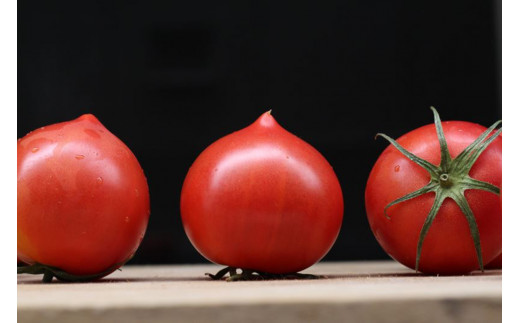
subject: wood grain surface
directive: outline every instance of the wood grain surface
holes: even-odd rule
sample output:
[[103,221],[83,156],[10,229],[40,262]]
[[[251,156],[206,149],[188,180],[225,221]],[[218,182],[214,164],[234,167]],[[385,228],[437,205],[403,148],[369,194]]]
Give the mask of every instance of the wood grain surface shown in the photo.
[[279,280],[238,282],[212,281],[203,274],[207,272],[214,273],[223,267],[213,265],[127,266],[100,281],[88,283],[62,283],[55,280],[49,284],[43,284],[38,276],[18,275],[18,322],[97,322],[259,322],[394,322],[501,322],[502,292],[502,274],[500,270],[477,272],[463,276],[423,276],[392,261],[372,261],[368,262],[352,262],[320,263],[303,272],[326,276],[316,280]]

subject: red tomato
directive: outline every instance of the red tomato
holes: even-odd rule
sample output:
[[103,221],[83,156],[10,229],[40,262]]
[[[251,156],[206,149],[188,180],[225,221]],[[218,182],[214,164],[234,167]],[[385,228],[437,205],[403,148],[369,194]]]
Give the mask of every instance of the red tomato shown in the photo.
[[40,128],[18,140],[17,234],[18,256],[23,262],[30,264],[36,263],[54,267],[69,274],[80,276],[101,274],[107,275],[133,256],[145,233],[149,217],[149,196],[146,178],[136,158],[127,146],[105,128],[93,115],[87,114],[77,119]]
[[181,212],[183,224],[190,241],[201,254],[212,262],[232,267],[277,274],[298,272],[314,264],[324,256],[335,242],[341,226],[343,214],[343,199],[340,185],[332,168],[323,156],[310,145],[280,127],[268,111],[262,115],[252,125],[218,140],[202,152],[192,165],[184,181],[181,196]]
[[[460,274],[479,269],[477,253],[478,247],[473,240],[466,216],[454,200],[448,197],[443,201],[437,214],[424,238],[418,269],[416,264],[417,249],[421,231],[437,194],[431,192],[388,207],[387,211],[388,219],[385,215],[385,208],[393,201],[419,189],[429,183],[432,177],[426,170],[410,160],[391,144],[379,157],[370,174],[365,193],[367,215],[372,230],[378,242],[389,255],[406,266],[417,269],[422,272],[434,274]],[[480,189],[469,189],[463,193],[476,220],[481,246],[482,264],[488,263],[501,252],[501,196]],[[411,131],[397,140],[400,145],[413,154],[435,165],[441,164],[440,146],[434,123]],[[501,136],[498,136],[480,155],[469,171],[469,176],[474,179],[489,183],[501,189],[502,179],[501,171],[502,149]],[[454,158],[479,137],[487,129],[477,124],[459,121],[450,121],[442,123],[450,156]],[[448,189],[454,192],[462,187],[461,180],[453,174],[446,172],[454,182]],[[436,177],[437,185],[440,177]]]

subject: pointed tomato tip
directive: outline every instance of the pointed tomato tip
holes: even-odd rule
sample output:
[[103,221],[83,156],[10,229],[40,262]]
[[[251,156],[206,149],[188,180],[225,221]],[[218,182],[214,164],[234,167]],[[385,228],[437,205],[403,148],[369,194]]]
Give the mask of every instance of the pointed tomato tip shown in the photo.
[[78,116],[78,120],[98,120],[93,114],[87,113],[88,114],[84,114],[79,117]]
[[93,114],[87,113],[82,115],[75,120],[80,121],[86,121],[94,123],[101,123]]
[[256,121],[255,123],[259,124],[260,126],[267,127],[277,126],[278,124],[274,117],[272,115],[272,109],[269,110],[261,115]]

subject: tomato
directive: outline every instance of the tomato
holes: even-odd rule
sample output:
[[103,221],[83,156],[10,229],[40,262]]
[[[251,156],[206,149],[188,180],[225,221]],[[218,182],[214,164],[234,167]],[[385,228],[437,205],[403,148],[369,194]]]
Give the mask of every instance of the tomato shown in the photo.
[[[477,139],[487,129],[477,124],[460,121],[440,122],[437,112],[433,108],[436,122],[416,129],[404,135],[397,140],[397,144],[412,154],[430,163],[434,168],[430,171],[414,162],[393,144],[384,150],[376,162],[369,176],[365,193],[366,210],[370,226],[378,242],[390,256],[408,267],[430,274],[462,274],[478,269],[501,253],[501,197],[499,193],[502,183],[501,167],[502,149],[500,130],[486,140],[487,148],[482,143],[471,147],[462,154],[465,149],[477,140],[483,141],[498,123],[491,127],[488,133]],[[444,153],[441,158],[440,142],[446,143],[447,149],[442,149]],[[472,155],[465,153],[472,150],[475,160],[466,160]],[[429,184],[430,188],[411,195]],[[463,212],[459,205],[470,205]],[[404,200],[393,202],[407,195]],[[443,131],[445,138],[443,142],[441,135]],[[441,134],[437,135],[436,126]],[[434,201],[438,202],[434,208]]]
[[277,274],[298,272],[316,263],[327,253],[337,238],[343,218],[343,199],[340,184],[331,166],[321,154],[313,147],[281,127],[267,111],[250,126],[219,139],[201,153],[188,171],[181,191],[181,212],[184,228],[191,242],[202,255],[212,262],[232,267]]
[[147,181],[136,158],[127,146],[105,128],[93,115],[88,114],[68,122],[63,122],[38,129],[18,140],[17,215],[17,234],[18,256],[23,262],[49,268],[62,274],[54,276],[68,280],[80,280],[84,278],[99,278],[112,272],[132,257],[144,236],[150,213]]

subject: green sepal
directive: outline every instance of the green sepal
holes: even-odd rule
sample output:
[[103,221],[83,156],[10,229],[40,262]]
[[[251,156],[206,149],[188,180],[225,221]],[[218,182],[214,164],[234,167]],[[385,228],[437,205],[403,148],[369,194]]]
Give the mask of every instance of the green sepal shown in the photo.
[[419,264],[422,248],[423,243],[427,233],[429,230],[442,204],[447,196],[441,191],[436,191],[436,195],[433,203],[431,208],[421,229],[417,246],[416,255],[415,270],[418,271]]
[[440,169],[444,172],[448,172],[449,165],[451,162],[451,157],[444,134],[439,114],[433,106],[430,107],[434,114],[434,122],[436,129],[437,134],[440,145],[441,155]]
[[394,205],[414,198],[430,192],[434,192],[436,187],[438,186],[438,184],[431,181],[427,184],[427,185],[421,188],[402,197],[393,201],[386,206],[384,210],[384,213],[387,218],[390,219],[390,217],[387,213],[387,209]]
[[423,159],[409,152],[393,139],[386,135],[381,133],[377,133],[379,134],[376,134],[376,139],[379,135],[380,136],[384,138],[388,141],[397,149],[407,157],[414,162],[429,172],[430,174],[435,173],[438,171],[438,167]]
[[463,192],[454,192],[455,195],[451,197],[457,204],[465,215],[470,228],[470,231],[475,247],[480,270],[483,272],[484,270],[482,258],[480,238],[479,230],[473,213],[465,197]]
[[[455,158],[451,164],[450,171],[455,170],[460,172],[460,171],[464,170],[467,175],[470,169],[474,162],[470,164],[469,163],[468,160],[473,153],[478,152],[477,158],[485,148],[481,146],[483,142],[489,135],[501,122],[501,120],[496,122],[484,132],[472,143],[467,147]],[[494,140],[501,132],[500,128],[493,136],[488,139]],[[469,165],[469,169],[464,169],[468,166]],[[478,151],[480,146],[480,154]]]
[[460,181],[461,185],[465,185],[465,189],[477,189],[487,191],[492,193],[496,195],[500,195],[500,188],[492,184],[474,179],[468,176]]

